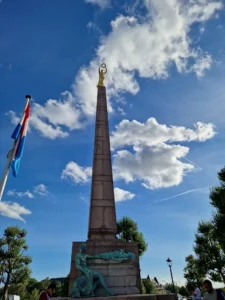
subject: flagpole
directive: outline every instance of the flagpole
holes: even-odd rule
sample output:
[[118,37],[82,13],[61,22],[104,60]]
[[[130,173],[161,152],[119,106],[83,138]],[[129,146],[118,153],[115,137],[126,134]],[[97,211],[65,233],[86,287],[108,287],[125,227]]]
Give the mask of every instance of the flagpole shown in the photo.
[[[8,177],[10,167],[11,163],[12,160],[15,155],[16,147],[16,141],[14,140],[11,148],[7,155],[7,160],[6,165],[4,169],[0,184],[0,202],[2,199],[3,193],[5,188]],[[30,100],[31,100],[31,96],[30,95],[26,95],[25,97],[26,99],[25,108],[24,106],[23,115],[25,111]]]

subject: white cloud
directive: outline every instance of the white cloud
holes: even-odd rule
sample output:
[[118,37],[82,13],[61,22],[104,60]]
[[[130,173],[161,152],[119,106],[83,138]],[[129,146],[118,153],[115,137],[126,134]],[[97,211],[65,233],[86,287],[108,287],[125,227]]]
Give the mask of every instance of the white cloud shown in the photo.
[[86,111],[90,114],[94,113],[94,106],[91,99],[95,99],[96,72],[97,68],[101,62],[106,62],[109,70],[107,77],[106,83],[109,96],[117,96],[121,92],[127,92],[135,94],[140,90],[135,75],[146,78],[162,79],[169,77],[169,71],[172,65],[176,67],[178,72],[182,73],[195,72],[197,76],[202,76],[206,70],[210,68],[212,61],[211,56],[192,43],[190,35],[191,26],[197,22],[202,24],[212,18],[218,10],[222,9],[222,1],[192,1],[170,0],[165,2],[164,0],[146,0],[144,1],[147,12],[146,18],[121,15],[111,22],[111,32],[100,40],[100,44],[96,52],[96,56],[90,63],[89,67],[82,67],[76,78],[74,88],[74,92],[81,101],[84,106]]
[[44,196],[46,196],[48,193],[47,187],[43,184],[40,184],[35,187],[34,188],[34,193]]
[[10,117],[11,122],[13,125],[17,125],[20,121],[20,120],[19,116],[18,118],[15,112],[10,110],[10,111],[5,114]]
[[90,3],[96,5],[97,5],[102,9],[104,9],[110,6],[111,1],[109,0],[85,0],[85,2]]
[[[61,100],[56,100],[50,99],[43,105],[36,103],[32,103],[31,110],[31,114],[29,124],[29,128],[37,130],[42,136],[51,139],[68,137],[70,131],[76,129],[80,129],[82,126],[80,122],[81,112],[78,105],[70,92],[67,91],[61,94]],[[6,114],[8,114],[13,124],[17,124],[19,120],[14,111],[10,111]]]
[[[120,99],[123,92],[128,92],[134,95],[139,91],[138,77],[157,79],[168,78],[171,66],[175,66],[179,73],[185,73],[194,72],[198,77],[203,76],[205,71],[209,69],[212,63],[212,57],[191,40],[190,32],[193,24],[198,22],[201,27],[210,19],[214,17],[218,11],[222,9],[222,1],[216,0],[207,1],[205,0],[193,1],[171,0],[143,0],[147,12],[141,16],[137,5],[131,9],[138,10],[137,17],[121,15],[117,16],[111,23],[111,30],[108,35],[101,37],[95,56],[88,66],[81,67],[72,86],[71,93],[67,91],[62,94],[62,99],[58,101],[50,99],[43,105],[34,104],[30,120],[30,126],[35,129],[43,136],[51,139],[67,137],[71,130],[78,129],[84,126],[95,114],[96,102],[96,86],[98,78],[98,67],[103,62],[107,63],[108,70],[106,83],[108,98]],[[108,1],[98,0],[87,0],[87,2],[104,7]],[[109,112],[113,110],[108,101]],[[10,112],[13,121],[16,115]],[[88,26],[94,26],[91,22]]]
[[14,190],[9,190],[7,193],[7,195],[11,196],[22,197],[34,198],[34,195],[28,190],[24,192],[17,192]]
[[[212,137],[216,134],[214,130],[214,125],[210,123],[206,124],[201,122],[197,122],[192,129],[181,126],[168,126],[164,124],[159,124],[155,118],[150,118],[145,123],[141,123],[135,120],[132,121],[124,120],[116,126],[111,138],[111,144],[115,151],[113,158],[114,180],[123,180],[128,183],[139,180],[144,187],[148,189],[164,188],[178,185],[182,182],[185,175],[194,170],[202,170],[199,166],[188,159],[186,157],[189,152],[189,147],[180,145],[178,143],[195,141],[204,142]],[[83,183],[88,181],[91,174],[91,167],[82,167],[74,162],[69,162],[62,173],[62,178],[68,178],[77,183]],[[127,151],[126,147],[132,147],[132,150]],[[118,151],[118,147],[123,149]],[[185,159],[188,163],[184,163]]]
[[98,25],[94,22],[89,21],[87,25],[87,27],[91,32],[91,30],[99,34],[103,33],[102,32]]
[[111,140],[111,144],[113,148],[117,148],[122,147],[126,145],[145,145],[150,146],[157,145],[164,142],[181,142],[188,141],[186,142],[195,141],[199,141],[203,142],[211,138],[215,135],[214,125],[210,123],[206,124],[207,123],[198,122],[194,125],[194,129],[186,128],[182,126],[169,126],[169,127],[164,124],[159,124],[155,118],[149,118],[145,123],[141,123],[135,120],[132,121],[126,120],[121,121],[116,127],[116,131],[112,132]]
[[[150,118],[145,123],[141,123],[135,120],[132,121],[124,120],[116,126],[116,130],[112,133],[111,144],[114,149],[132,146],[134,151],[129,151],[125,149],[118,151],[114,154],[114,179],[122,179],[126,182],[133,182],[138,179],[145,188],[151,189],[169,187],[181,184],[186,173],[194,170],[194,166],[186,157],[189,151],[189,147],[179,145],[178,142],[184,142],[197,141],[204,142],[215,135],[214,127],[212,123],[206,124],[198,121],[194,126],[194,129],[186,128],[182,126],[171,126],[169,127],[164,124],[159,124],[155,118]],[[184,158],[190,163],[183,163]],[[176,142],[176,145],[171,143]]]
[[76,163],[72,161],[70,161],[66,166],[61,175],[61,179],[68,179],[75,183],[84,183],[88,181],[92,173],[92,168],[90,167],[82,167],[80,166]]
[[23,198],[22,197],[34,198],[34,193],[44,196],[48,194],[47,188],[44,184],[40,184],[36,186],[35,186],[33,190],[33,192],[31,192],[28,190],[24,192],[18,192],[14,190],[9,190],[7,193],[7,195],[12,196]]
[[179,161],[188,154],[189,148],[178,145],[167,145],[163,143],[152,147],[144,146],[134,149],[136,150],[134,154],[126,150],[118,151],[114,156],[114,175],[115,179],[123,179],[127,182],[133,182],[139,179],[144,187],[151,189],[174,186],[181,183],[185,174],[194,169],[194,166]]
[[61,95],[63,99],[59,101],[50,99],[42,106],[36,103],[33,104],[33,106],[30,121],[30,126],[39,131],[41,135],[50,139],[61,138],[65,137],[69,135],[68,131],[81,128],[81,125],[79,119],[81,114],[80,110],[73,97],[71,93],[65,92]]
[[31,213],[31,211],[30,211],[24,207],[19,205],[18,203],[4,202],[1,201],[0,204],[0,214],[7,217],[20,220],[24,222],[25,222],[23,218],[22,219],[22,215],[30,215]]
[[115,200],[117,202],[121,201],[130,200],[134,198],[135,196],[135,194],[125,190],[118,188],[114,188]]

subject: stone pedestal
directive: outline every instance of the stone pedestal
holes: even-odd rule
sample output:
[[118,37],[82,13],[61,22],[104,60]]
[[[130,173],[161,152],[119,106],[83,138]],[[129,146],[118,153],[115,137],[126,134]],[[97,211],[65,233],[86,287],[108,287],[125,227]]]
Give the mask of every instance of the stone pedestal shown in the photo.
[[[130,252],[135,253],[136,259],[120,262],[111,260],[107,261],[99,259],[88,259],[88,266],[89,268],[98,272],[103,275],[108,287],[114,295],[119,295],[140,294],[141,290],[140,268],[139,264],[137,244],[133,243],[122,242],[117,240],[106,241],[96,240],[91,241],[86,241],[86,253],[89,255],[94,255],[102,253],[109,252],[122,249],[126,252]],[[76,278],[80,275],[76,268],[74,260],[75,254],[79,251],[79,247],[82,242],[74,242],[72,248],[71,268],[70,273],[69,296],[71,296],[72,286]],[[95,292],[96,296],[105,296],[105,292],[102,288],[98,288]]]
[[[173,294],[163,295],[143,294],[142,295],[136,294],[138,295],[133,294],[135,295],[124,295],[107,297],[107,300],[178,300],[177,295]],[[106,298],[104,297],[96,297],[92,298],[85,298],[85,300],[106,300]],[[57,298],[55,299],[51,299],[54,300],[74,300],[71,298]]]

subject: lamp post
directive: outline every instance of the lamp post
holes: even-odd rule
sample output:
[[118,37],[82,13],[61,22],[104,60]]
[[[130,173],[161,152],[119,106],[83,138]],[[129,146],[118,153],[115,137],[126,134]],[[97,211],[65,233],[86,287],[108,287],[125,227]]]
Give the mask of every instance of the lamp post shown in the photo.
[[166,260],[168,265],[170,269],[170,271],[172,282],[174,294],[176,293],[175,288],[173,277],[172,270],[172,260],[169,258]]

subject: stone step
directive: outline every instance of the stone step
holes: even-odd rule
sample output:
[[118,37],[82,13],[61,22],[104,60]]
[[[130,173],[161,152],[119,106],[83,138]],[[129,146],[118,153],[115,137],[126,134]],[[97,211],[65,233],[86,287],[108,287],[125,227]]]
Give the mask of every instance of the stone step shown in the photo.
[[[134,294],[132,295],[122,295],[116,296],[102,297],[83,298],[83,299],[88,300],[127,300],[177,300],[177,295],[171,294],[160,295],[144,294]],[[76,298],[71,298],[67,297],[69,298],[51,298],[51,300],[72,300]]]

